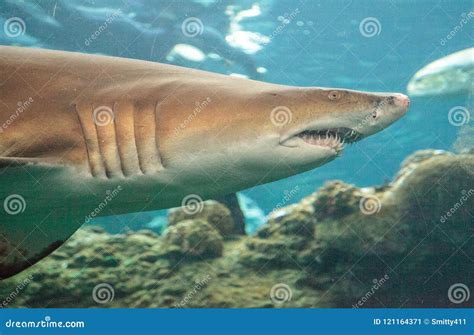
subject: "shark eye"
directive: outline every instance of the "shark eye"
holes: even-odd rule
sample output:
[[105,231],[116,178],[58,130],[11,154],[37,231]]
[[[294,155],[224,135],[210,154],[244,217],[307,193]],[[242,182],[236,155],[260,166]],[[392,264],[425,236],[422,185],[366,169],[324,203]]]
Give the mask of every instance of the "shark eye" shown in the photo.
[[373,111],[372,114],[372,118],[375,119],[376,119],[378,115],[377,111]]
[[336,100],[340,99],[341,96],[340,92],[336,91],[330,91],[328,95],[328,98],[331,100]]

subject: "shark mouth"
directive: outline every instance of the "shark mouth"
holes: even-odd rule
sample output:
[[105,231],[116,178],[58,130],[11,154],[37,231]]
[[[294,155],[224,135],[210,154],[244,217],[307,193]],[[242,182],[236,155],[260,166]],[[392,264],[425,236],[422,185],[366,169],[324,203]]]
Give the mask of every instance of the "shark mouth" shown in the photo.
[[353,143],[359,140],[363,137],[362,134],[355,130],[349,128],[340,128],[335,128],[320,130],[306,130],[296,135],[307,143],[312,145],[330,148],[334,150],[338,153],[342,151],[346,143]]

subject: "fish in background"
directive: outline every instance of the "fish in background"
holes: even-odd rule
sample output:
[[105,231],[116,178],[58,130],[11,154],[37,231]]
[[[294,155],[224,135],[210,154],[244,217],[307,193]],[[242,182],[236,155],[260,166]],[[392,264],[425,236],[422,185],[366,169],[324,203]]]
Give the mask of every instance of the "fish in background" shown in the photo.
[[445,57],[439,59],[427,65],[418,71],[410,81],[407,86],[408,95],[416,97],[457,97],[465,100],[464,107],[459,107],[451,109],[451,113],[456,113],[458,116],[450,116],[457,118],[459,128],[457,136],[452,146],[452,150],[456,152],[471,152],[474,147],[474,128],[469,124],[471,117],[469,112],[472,108],[474,100],[474,48],[469,48],[451,54]]
[[[46,0],[37,5],[33,5],[13,0],[6,0],[2,5],[2,15],[0,19],[3,23],[10,17],[20,17],[25,23],[26,34],[14,38],[2,37],[0,43],[58,49],[69,51],[77,51],[161,62],[169,62],[167,56],[177,44],[188,44],[199,49],[205,54],[217,54],[228,68],[237,68],[253,79],[260,77],[257,66],[251,56],[240,49],[226,43],[225,35],[229,28],[230,22],[224,11],[226,2],[207,5],[191,1],[184,12],[178,3],[162,1],[157,5],[145,0],[134,2],[125,6],[120,2],[121,7],[111,7],[112,3],[102,2],[103,7],[86,6],[87,2],[81,1]],[[204,20],[189,21],[189,26],[183,26],[184,21],[190,18],[200,18]],[[216,13],[222,12],[221,20],[215,20]],[[212,20],[205,20],[205,17],[212,15]],[[182,29],[191,29],[188,35]]]
[[418,71],[408,83],[407,90],[409,95],[415,97],[421,97],[471,95],[474,90],[474,48],[468,48],[439,59],[427,65]]

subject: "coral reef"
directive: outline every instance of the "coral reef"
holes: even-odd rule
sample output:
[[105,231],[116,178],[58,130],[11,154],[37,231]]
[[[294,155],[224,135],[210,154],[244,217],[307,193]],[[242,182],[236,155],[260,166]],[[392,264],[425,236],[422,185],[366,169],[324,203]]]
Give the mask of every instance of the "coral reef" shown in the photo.
[[[170,224],[162,236],[146,231],[111,236],[100,229],[88,227],[77,232],[65,245],[27,271],[0,283],[0,297],[5,297],[3,305],[7,307],[356,307],[474,307],[473,298],[463,300],[450,295],[450,287],[461,284],[472,289],[474,285],[474,154],[455,154],[433,150],[418,152],[406,159],[393,181],[381,187],[360,188],[340,181],[330,182],[298,203],[277,210],[268,217],[268,222],[253,236],[230,236],[232,224],[230,213],[223,205],[213,202],[205,204],[201,213],[188,215],[181,209],[170,212]],[[97,295],[98,289],[108,289],[108,295]]]

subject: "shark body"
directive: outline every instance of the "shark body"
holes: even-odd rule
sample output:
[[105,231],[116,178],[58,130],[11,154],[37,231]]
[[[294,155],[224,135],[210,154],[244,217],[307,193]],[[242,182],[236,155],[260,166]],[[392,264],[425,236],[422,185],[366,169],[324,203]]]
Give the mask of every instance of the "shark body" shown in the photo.
[[0,206],[0,278],[7,278],[27,268],[56,249],[86,221],[92,217],[153,210],[194,204],[198,201],[220,196],[303,172],[329,162],[340,154],[345,144],[359,140],[385,128],[404,114],[409,106],[408,97],[397,93],[374,93],[315,87],[293,87],[260,82],[156,63],[119,58],[26,48],[0,47]]

